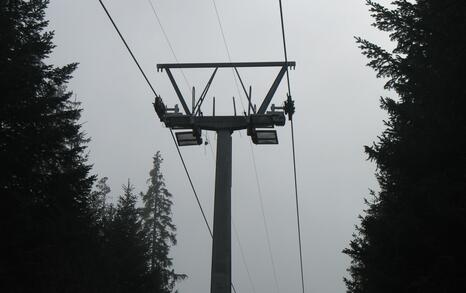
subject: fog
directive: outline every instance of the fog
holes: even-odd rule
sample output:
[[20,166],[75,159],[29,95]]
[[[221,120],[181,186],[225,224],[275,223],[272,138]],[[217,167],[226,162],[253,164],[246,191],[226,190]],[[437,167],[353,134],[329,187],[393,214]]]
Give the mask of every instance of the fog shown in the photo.
[[[383,88],[383,80],[378,80],[355,44],[354,36],[360,36],[385,46],[390,46],[387,37],[370,26],[372,21],[363,1],[289,0],[283,3],[289,60],[297,61],[296,69],[290,71],[291,88],[296,107],[294,118],[303,251],[304,279],[307,292],[332,293],[345,291],[343,280],[350,260],[340,252],[348,245],[370,189],[377,189],[374,164],[367,161],[362,146],[371,144],[383,129],[384,113],[379,108],[379,97],[389,95]],[[178,285],[179,292],[210,292],[211,239],[202,218],[169,132],[159,120],[152,107],[154,97],[114,30],[97,0],[62,0],[51,2],[48,12],[50,28],[56,32],[54,42],[57,46],[49,61],[57,66],[79,61],[79,67],[69,85],[84,109],[82,120],[84,130],[92,140],[89,144],[89,159],[93,166],[93,172],[101,177],[108,176],[114,198],[120,194],[121,186],[130,178],[138,191],[144,191],[155,151],[160,150],[164,159],[162,167],[168,189],[174,196],[173,219],[177,227],[178,244],[172,250],[175,271],[186,274],[190,277]],[[254,146],[244,131],[233,133],[232,218],[239,237],[233,236],[233,282],[238,293],[253,292],[301,292],[294,192],[290,125],[288,121],[285,127],[277,128],[279,145]],[[278,1],[252,0],[216,1],[232,61],[283,61],[283,54]],[[213,5],[211,0],[152,0],[179,62],[229,62]],[[155,88],[169,106],[179,103],[166,74],[156,71],[156,64],[174,62],[173,56],[147,0],[124,1],[104,1]],[[208,219],[212,222],[215,164],[215,133],[209,132],[209,145],[183,147],[182,152]],[[233,114],[232,96],[236,96],[238,112],[243,110],[240,100],[246,106],[244,95],[240,99],[230,70],[224,69],[218,73],[204,105],[204,113],[211,113],[212,97],[216,96],[217,114]],[[254,101],[261,101],[278,70],[272,69],[241,69],[246,85],[252,85]],[[207,70],[185,70],[186,83],[179,71],[174,74],[187,97],[192,85],[200,93],[211,72]],[[260,204],[261,195],[279,287],[275,285]],[[272,102],[280,105],[287,97],[284,79]],[[244,253],[246,264],[242,260],[238,237]],[[257,167],[258,181],[255,174],[253,159]]]

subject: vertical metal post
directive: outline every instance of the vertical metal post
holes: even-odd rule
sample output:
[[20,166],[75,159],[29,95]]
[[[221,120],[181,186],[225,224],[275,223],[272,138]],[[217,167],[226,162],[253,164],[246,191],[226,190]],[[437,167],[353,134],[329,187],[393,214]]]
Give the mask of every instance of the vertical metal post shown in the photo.
[[235,97],[234,96],[232,97],[233,101],[234,115],[235,116],[237,116],[236,110]]
[[217,133],[217,153],[216,164],[215,187],[214,218],[212,257],[211,280],[211,293],[231,293],[231,193],[232,171],[232,139],[230,130],[219,130]]
[[195,112],[195,106],[196,102],[195,97],[195,87],[192,87],[192,111],[193,115],[197,114]]
[[212,116],[215,116],[215,97],[213,97],[213,111]]

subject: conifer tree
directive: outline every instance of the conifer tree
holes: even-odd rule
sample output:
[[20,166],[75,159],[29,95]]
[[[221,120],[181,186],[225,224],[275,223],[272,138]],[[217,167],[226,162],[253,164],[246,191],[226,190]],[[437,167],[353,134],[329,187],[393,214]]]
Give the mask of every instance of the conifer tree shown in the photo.
[[94,224],[102,230],[104,228],[105,224],[109,219],[109,214],[110,206],[106,203],[111,190],[107,183],[108,177],[103,177],[97,181],[95,187],[96,189],[91,192],[90,197],[90,207],[92,215],[94,220]]
[[366,1],[375,20],[374,26],[383,31],[390,33],[391,40],[395,42],[395,49],[390,52],[362,38],[356,39],[364,53],[370,60],[369,65],[377,71],[378,77],[387,78],[386,89],[392,90],[397,97],[381,99],[382,108],[388,112],[387,128],[376,143],[366,149],[369,159],[374,160],[378,168],[377,176],[381,191],[373,194],[373,199],[367,202],[368,208],[349,247],[344,252],[353,259],[349,270],[350,276],[346,281],[348,293],[385,292],[465,292],[466,232],[466,58],[466,6],[464,1],[450,0],[420,0],[414,1],[396,0],[389,9],[373,1]]
[[114,287],[114,292],[133,293],[144,292],[144,284],[146,269],[146,261],[145,257],[146,251],[142,225],[138,210],[136,206],[137,198],[134,192],[134,188],[128,179],[128,184],[123,186],[123,195],[119,197],[113,220],[110,225],[109,232],[109,247],[112,264],[111,269],[113,273],[112,284]]
[[176,281],[186,278],[186,275],[175,273],[172,267],[172,260],[169,255],[171,245],[176,245],[176,228],[171,219],[172,195],[166,188],[164,178],[161,170],[162,156],[158,150],[153,159],[153,169],[149,172],[148,187],[147,192],[141,194],[144,204],[143,212],[144,226],[148,250],[149,270],[148,276],[152,280],[148,283],[153,282],[151,286],[160,292],[171,292],[174,288]]
[[22,1],[18,0],[0,0],[0,191],[2,198],[0,209],[0,221],[2,236],[0,243],[0,292],[28,292],[32,289],[38,292],[91,292],[97,288],[92,258],[89,253],[94,250],[89,211],[88,198],[94,178],[89,175],[90,166],[86,163],[85,146],[87,140],[82,132],[79,122],[81,111],[79,104],[71,99],[72,93],[66,89],[66,85],[76,67],[75,63],[59,67],[44,63],[54,47],[52,43],[53,32],[46,32],[45,9],[49,1],[43,0]]

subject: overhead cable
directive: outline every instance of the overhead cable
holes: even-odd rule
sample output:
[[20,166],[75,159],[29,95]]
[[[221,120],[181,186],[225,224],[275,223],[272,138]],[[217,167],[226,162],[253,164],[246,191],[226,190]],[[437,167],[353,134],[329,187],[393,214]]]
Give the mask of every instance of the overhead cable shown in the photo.
[[155,96],[159,96],[150,82],[145,73],[141,67],[137,59],[130,48],[125,39],[118,28],[109,12],[104,4],[101,0],[98,0],[105,12],[119,36],[122,41],[127,49],[136,65],[143,76],[148,85],[154,94]]
[[[294,130],[294,126],[292,118],[292,115],[289,115],[291,124],[292,147],[293,165],[294,178],[295,198],[296,207],[297,225],[298,234],[299,250],[300,266],[301,278],[302,292],[305,293],[304,278],[303,269],[302,250],[301,233],[300,220],[299,209],[298,186],[297,181],[296,158],[295,145]],[[280,15],[282,36],[283,46],[284,52],[285,62],[288,62],[286,42],[283,13],[282,2],[283,1],[279,0]],[[287,66],[286,71],[288,91],[288,100],[292,101],[291,100],[291,88],[290,84],[289,71]]]
[[[147,0],[151,7],[154,17],[155,17],[160,28],[169,47],[173,57],[177,63],[179,63],[173,46],[172,45],[168,36],[152,2],[152,0]],[[237,231],[236,226],[233,221],[233,224],[235,232],[236,239],[238,243],[243,263],[245,267],[251,287],[254,293],[255,293],[255,290],[245,256],[244,251],[239,238],[239,234]],[[191,185],[196,197],[197,202],[201,211],[203,215],[204,221],[205,221],[211,235],[213,236],[199,200],[193,185],[190,178],[189,174],[187,174]],[[191,87],[185,75],[183,70],[181,69],[184,79],[189,88]],[[215,160],[213,149],[210,142],[209,144],[212,155]],[[210,140],[208,136],[208,132],[205,133],[207,140]],[[182,161],[183,165],[185,165],[183,159]],[[176,149],[180,152],[179,148]],[[173,140],[174,138],[172,133]]]
[[[179,63],[179,59],[178,59],[173,46],[164,27],[155,7],[152,1],[153,0],[147,0],[151,8],[151,10],[160,29],[168,46],[173,57],[176,63]],[[189,82],[183,69],[179,69],[183,77],[185,83],[188,89],[191,89],[191,85]],[[210,140],[209,136],[207,132],[205,132],[205,133],[207,140]],[[211,144],[209,144],[210,149],[213,154],[213,150]]]
[[251,288],[253,292],[253,293],[257,293],[256,292],[252,279],[249,269],[246,262],[246,259],[242,245],[240,241],[239,234],[237,230],[236,225],[232,222],[234,230],[236,237],[237,242],[240,249],[240,253],[243,260],[248,278],[250,282]]
[[263,222],[267,241],[267,246],[270,258],[275,283],[276,291],[277,292],[279,292],[279,288],[277,275],[271,246],[270,235],[266,219],[262,193],[261,186],[260,186],[258,174],[256,162],[252,148],[252,143],[250,143],[254,173],[255,173],[255,177],[257,185],[258,194]]
[[[215,0],[212,0],[212,2],[216,15],[223,41],[229,62],[232,62],[232,60],[229,48],[225,34],[220,16]],[[232,67],[232,72],[238,94],[240,99],[239,99],[244,113],[245,108],[243,103],[241,91],[240,91],[237,79],[233,68]]]
[[[270,238],[263,204],[261,188],[260,187],[258,172],[256,167],[254,151],[253,152],[251,140],[249,141],[251,154],[253,160],[255,176],[257,186],[258,190],[258,195],[260,203],[261,212],[263,219],[264,227],[266,234],[266,238],[268,250],[272,268],[272,271],[275,283],[275,288],[277,293],[279,292],[279,288],[277,275],[273,257]],[[223,41],[227,54],[230,63],[232,61],[230,52],[221,20],[221,19],[215,0],[212,0],[217,19],[220,29]],[[234,69],[232,69],[234,79],[237,90],[239,96],[242,97],[236,77]],[[246,111],[244,106],[241,97],[240,100],[243,111]]]
[[[145,80],[155,96],[158,96],[154,88],[141,67],[137,59],[130,48],[114,21],[107,9],[102,0],[98,0],[112,24],[131,56],[134,61],[138,67]],[[178,146],[172,130],[170,129],[171,135],[177,149],[179,156],[184,168],[192,189],[203,217],[206,225],[211,236],[213,236],[212,231],[206,217],[203,209],[199,200],[199,198],[195,189],[190,175]],[[231,286],[234,292],[236,293],[236,290],[232,282]]]
[[[150,4],[151,10],[158,24],[167,43],[174,59],[176,63],[180,63],[175,53],[174,49],[170,40],[161,21],[157,12],[153,4],[152,0],[148,0],[146,1]],[[191,86],[185,74],[183,69],[180,69],[181,73],[186,84],[190,90]]]

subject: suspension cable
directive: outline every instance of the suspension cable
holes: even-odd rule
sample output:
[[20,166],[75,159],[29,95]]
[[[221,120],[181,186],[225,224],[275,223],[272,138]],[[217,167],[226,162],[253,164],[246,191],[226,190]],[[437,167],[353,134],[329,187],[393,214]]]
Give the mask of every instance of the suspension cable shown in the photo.
[[[180,63],[175,53],[174,49],[170,40],[161,21],[152,1],[153,0],[147,0],[151,8],[151,10],[157,22],[168,45],[174,59],[176,63]],[[189,90],[191,87],[190,83],[189,83],[187,78],[183,69],[179,69],[187,86]]]
[[203,209],[196,191],[190,175],[185,163],[184,159],[179,148],[178,144],[176,143],[176,139],[171,129],[169,129],[173,140],[180,158],[184,169],[196,199],[198,205],[203,217],[205,223],[208,229],[210,236],[213,237],[213,234],[210,226],[208,222],[207,218]]
[[[285,61],[286,63],[288,60],[287,51],[285,34],[284,23],[283,15],[282,2],[283,1],[279,0],[280,15],[281,23],[281,27],[283,44]],[[287,84],[288,89],[288,93],[291,97],[291,91],[289,74],[288,65],[286,68]]]
[[[151,7],[154,16],[161,30],[168,45],[172,55],[176,63],[179,63],[178,59],[175,52],[174,48],[169,38],[152,1],[153,0],[147,0]],[[245,255],[243,247],[239,238],[239,234],[233,221],[232,223],[234,228],[235,232],[236,239],[240,249],[241,257],[247,273],[249,282],[254,293],[256,292],[252,279],[249,268],[247,264]],[[212,232],[207,221],[200,202],[189,175],[187,172],[188,180],[189,180],[194,193],[196,197],[197,202],[210,233],[212,238]],[[184,79],[184,80],[189,89],[191,86],[183,70],[184,69],[180,69]],[[209,146],[213,156],[215,160],[215,158],[211,144],[209,142]],[[208,132],[206,131],[206,137],[209,141]],[[180,151],[178,147],[175,142],[175,144],[179,153]],[[184,161],[182,161],[184,167],[186,167]],[[223,27],[222,29],[222,35],[223,33]],[[227,52],[229,56],[229,51],[227,51]],[[172,132],[172,138],[174,138]]]
[[[102,0],[98,0],[105,12],[126,48],[130,54],[133,60],[138,67],[146,82],[156,97],[158,95],[151,83],[148,79],[144,71],[140,65],[137,59],[130,48],[125,39],[121,33]],[[184,159],[177,144],[172,130],[169,129],[181,161],[184,168],[192,189],[196,199],[204,220],[209,232],[212,238],[212,231],[206,217],[198,196],[193,184],[191,177],[184,161]],[[236,293],[235,285],[231,282],[231,286],[234,292]]]
[[271,246],[270,235],[266,219],[262,193],[261,186],[260,186],[258,174],[256,162],[253,151],[252,150],[252,143],[250,142],[250,146],[252,157],[253,167],[255,175],[255,177],[257,185],[258,194],[263,222],[266,235],[267,242],[267,246],[271,262],[273,273],[276,289],[277,292],[279,292],[279,288],[277,275]]
[[127,50],[131,56],[133,60],[137,66],[140,72],[144,78],[146,82],[155,96],[159,96],[156,92],[139,63],[137,59],[130,48],[125,39],[118,28],[109,12],[104,4],[101,0],[98,0],[105,12],[119,36],[121,40],[124,44]]
[[[221,19],[215,0],[211,0],[215,11],[221,34],[224,45],[227,55],[229,62],[232,62],[232,60],[228,44],[223,27]],[[243,108],[243,112],[245,111],[245,107],[244,106],[241,92],[239,87],[237,78],[235,74],[234,68],[232,68],[232,73],[235,84],[239,98],[242,108]],[[241,136],[241,131],[240,134]]]
[[[292,148],[293,166],[294,180],[295,198],[296,206],[297,224],[298,234],[299,250],[300,266],[301,278],[302,292],[305,293],[304,280],[303,268],[302,251],[301,230],[300,223],[299,206],[298,189],[297,179],[296,160],[295,143],[294,130],[294,126],[291,113],[289,117],[291,124],[291,132]],[[281,25],[283,45],[285,62],[289,62],[288,61],[286,42],[283,13],[282,2],[283,1],[279,0],[279,4]],[[288,100],[292,105],[291,94],[291,88],[290,84],[289,71],[287,66],[286,68],[286,72],[288,92]]]
[[237,230],[237,228],[234,222],[232,222],[234,230],[234,234],[235,232],[237,242],[240,249],[240,253],[244,263],[246,271],[253,293],[256,293],[255,287],[253,282],[252,279],[249,268],[248,267],[246,264],[246,259],[242,245],[240,241],[239,234]]
[[[266,237],[267,245],[270,259],[272,268],[272,272],[274,279],[276,292],[278,293],[279,291],[278,279],[271,247],[271,244],[268,227],[265,215],[265,212],[263,204],[262,195],[256,163],[251,141],[249,141],[251,154],[254,167],[255,178],[257,186],[260,205]],[[220,16],[215,0],[212,0],[217,19],[220,29],[223,41],[229,61],[232,62],[231,56],[227,40],[224,31]],[[240,98],[241,105],[244,112],[245,112],[245,108],[241,99],[242,95],[238,84],[234,69],[232,71],[237,91]]]
[[[152,0],[147,0],[150,6],[154,16],[168,45],[172,55],[176,63],[179,63],[179,60],[176,55],[172,44],[164,27],[156,10]],[[179,69],[183,77],[185,83],[188,89],[191,89],[191,85],[188,80],[186,76],[185,72],[182,68],[180,69]],[[207,130],[205,133],[207,139],[210,140]],[[212,146],[209,143],[209,146],[212,152],[213,152]]]

